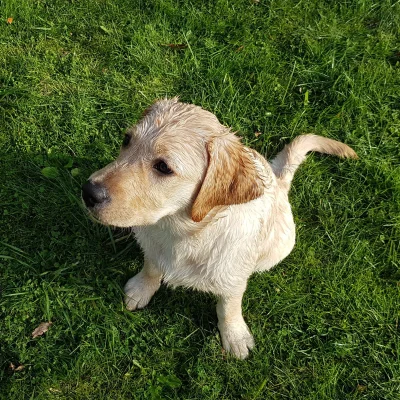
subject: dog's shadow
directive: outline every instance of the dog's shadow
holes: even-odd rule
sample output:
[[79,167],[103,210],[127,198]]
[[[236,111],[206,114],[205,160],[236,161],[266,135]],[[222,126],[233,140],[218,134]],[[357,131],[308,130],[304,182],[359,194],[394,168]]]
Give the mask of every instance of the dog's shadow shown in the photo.
[[[147,327],[155,332],[162,328],[161,323],[177,325],[185,321],[181,335],[190,336],[193,331],[200,331],[203,336],[216,335],[215,299],[209,295],[182,289],[172,290],[163,284],[146,309],[131,313],[126,310],[123,304],[123,285],[142,268],[143,260],[142,254],[130,230],[106,228],[91,220],[81,200],[81,186],[93,170],[102,165],[94,165],[92,160],[74,158],[72,163],[67,157],[49,161],[46,156],[29,156],[20,154],[17,163],[13,155],[0,161],[3,171],[10,171],[4,182],[4,195],[14,201],[8,202],[5,213],[3,235],[0,253],[7,258],[6,271],[14,276],[0,283],[7,307],[17,309],[19,298],[13,294],[19,291],[38,289],[38,298],[31,294],[31,301],[37,305],[33,314],[36,320],[51,319],[63,321],[63,314],[71,315],[72,325],[74,316],[73,303],[68,306],[67,299],[62,293],[74,293],[77,302],[82,298],[92,302],[94,308],[99,309],[101,317],[88,318],[89,325],[98,323],[110,307],[112,314],[117,313],[121,326],[126,322],[139,321],[148,318]],[[54,305],[57,297],[60,301],[49,314],[41,305],[47,295]],[[76,341],[80,338],[81,323],[68,328],[64,320],[65,329],[77,332]],[[203,345],[189,338],[190,347]]]

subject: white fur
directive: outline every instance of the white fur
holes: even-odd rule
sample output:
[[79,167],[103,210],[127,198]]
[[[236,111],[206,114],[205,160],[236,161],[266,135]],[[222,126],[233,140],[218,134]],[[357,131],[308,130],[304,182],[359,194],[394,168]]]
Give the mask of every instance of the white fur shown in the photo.
[[[246,358],[254,343],[252,336],[241,314],[241,299],[246,288],[247,281],[252,273],[268,270],[278,263],[290,253],[295,243],[295,227],[286,194],[279,186],[270,171],[265,171],[272,177],[270,186],[264,195],[247,203],[223,207],[201,223],[195,223],[184,213],[163,218],[157,224],[133,228],[137,239],[144,252],[146,260],[152,265],[157,267],[164,282],[173,287],[182,286],[213,293],[223,299],[217,306],[220,332],[224,348],[239,358]],[[125,288],[127,308],[131,310],[135,309],[131,300],[139,292],[143,293],[143,303],[147,304],[149,295],[147,290],[140,291],[133,277],[127,284]],[[236,305],[224,313],[231,320],[226,324],[222,305],[230,301]],[[152,286],[150,278],[148,286]]]
[[[157,102],[136,128],[137,140],[134,145],[135,151],[123,150],[116,162],[93,175],[92,179],[102,184],[111,176],[108,188],[112,200],[108,208],[92,211],[101,222],[119,226],[134,225],[133,230],[145,256],[145,263],[141,272],[127,282],[125,288],[127,309],[134,310],[146,306],[160,285],[161,280],[172,287],[182,286],[213,293],[219,297],[217,306],[218,324],[224,349],[241,359],[248,357],[248,352],[254,345],[254,341],[241,313],[241,303],[248,279],[252,273],[269,270],[289,254],[295,243],[295,226],[288,198],[288,190],[294,172],[308,151],[315,150],[343,156],[355,157],[355,153],[346,145],[314,135],[305,135],[298,138],[281,152],[271,164],[255,151],[244,148],[258,177],[263,194],[245,203],[215,206],[200,222],[194,222],[190,213],[207,171],[207,158],[204,145],[214,138],[223,138],[221,146],[229,142],[233,134],[219,123],[213,114],[194,106],[181,104],[176,99]],[[163,142],[163,152],[170,155],[171,162],[179,171],[180,177],[153,177],[153,172],[145,169],[147,160],[152,159],[155,148],[159,149],[158,139],[168,134],[169,142]],[[126,168],[131,168],[132,175],[126,176]],[[124,166],[122,172],[118,172],[118,163]],[[126,187],[122,186],[128,178],[130,184]],[[136,199],[139,190],[140,201]],[[209,162],[219,162],[218,158]]]

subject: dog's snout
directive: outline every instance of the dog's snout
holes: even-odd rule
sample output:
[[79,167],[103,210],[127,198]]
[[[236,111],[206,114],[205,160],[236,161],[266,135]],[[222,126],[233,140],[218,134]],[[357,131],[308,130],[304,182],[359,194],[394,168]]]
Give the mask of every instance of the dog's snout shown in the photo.
[[100,184],[93,182],[89,180],[82,187],[82,197],[87,207],[93,207],[104,203],[109,200],[109,196],[106,188]]

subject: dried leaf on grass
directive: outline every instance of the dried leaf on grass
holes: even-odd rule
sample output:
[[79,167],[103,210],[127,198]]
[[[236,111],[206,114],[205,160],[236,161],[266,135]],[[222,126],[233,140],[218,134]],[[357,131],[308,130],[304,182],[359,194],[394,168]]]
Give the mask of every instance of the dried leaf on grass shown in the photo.
[[17,366],[13,363],[11,362],[9,367],[12,371],[17,372],[21,371],[25,368],[24,365],[21,364]]
[[59,394],[63,392],[59,389],[50,387],[49,389],[48,389],[50,393]]
[[10,18],[7,18],[7,23],[10,24],[13,22],[13,18],[12,17],[8,17]]
[[356,389],[357,391],[357,392],[361,393],[366,391],[367,387],[366,385],[358,384]]
[[32,337],[35,338],[41,336],[46,332],[47,332],[49,328],[52,324],[52,322],[48,321],[50,322],[42,322],[32,333]]

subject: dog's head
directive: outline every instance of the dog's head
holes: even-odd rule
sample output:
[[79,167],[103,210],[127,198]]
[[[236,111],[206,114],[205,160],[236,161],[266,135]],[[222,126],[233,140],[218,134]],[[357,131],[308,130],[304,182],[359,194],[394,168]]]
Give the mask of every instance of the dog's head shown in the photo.
[[187,213],[194,221],[199,222],[215,207],[249,202],[263,194],[263,182],[252,151],[243,146],[235,135],[227,128],[223,126],[213,114],[197,106],[181,103],[176,99],[158,101],[146,110],[138,124],[128,130],[125,136],[120,153],[116,160],[92,175],[82,189],[82,197],[91,214],[103,224],[121,227],[128,227],[154,224],[162,218],[182,211]]

